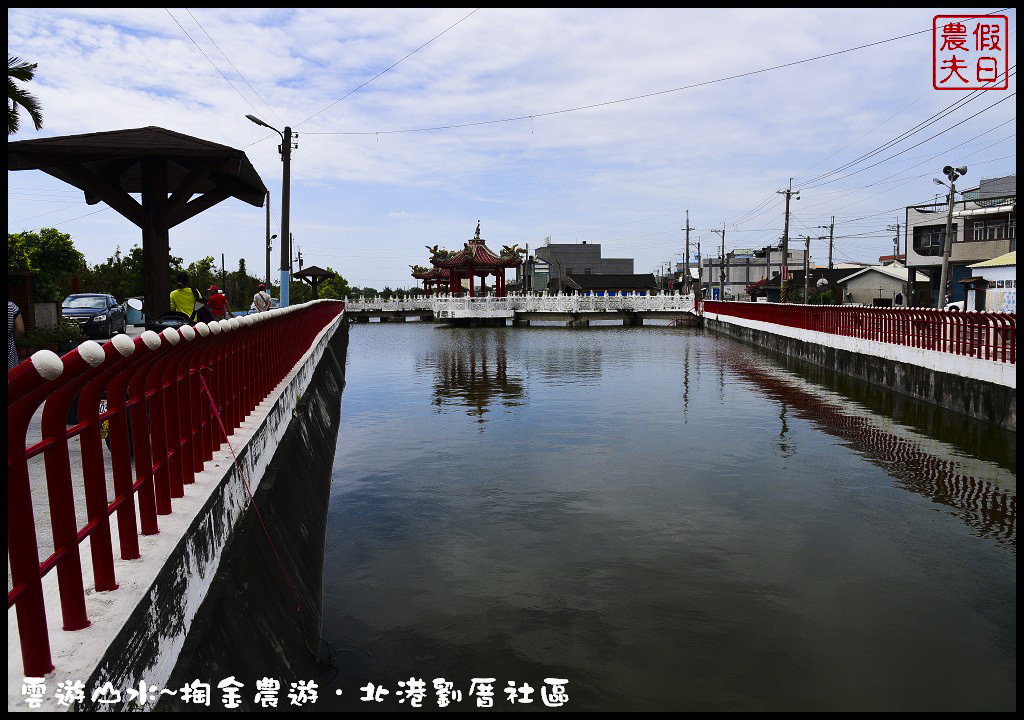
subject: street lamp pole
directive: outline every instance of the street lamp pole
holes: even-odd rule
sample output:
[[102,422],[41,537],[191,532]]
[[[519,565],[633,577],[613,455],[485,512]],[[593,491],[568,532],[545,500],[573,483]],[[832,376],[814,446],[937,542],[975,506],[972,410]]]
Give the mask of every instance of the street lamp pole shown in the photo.
[[[937,309],[944,309],[946,302],[946,284],[949,277],[949,268],[952,240],[952,216],[955,199],[955,180],[967,172],[967,166],[956,168],[945,166],[942,170],[949,180],[949,200],[944,245],[937,304]],[[941,180],[933,179],[936,184],[945,185]]]
[[291,250],[290,245],[289,223],[290,201],[290,161],[292,141],[292,132],[290,127],[286,126],[283,133],[250,113],[245,116],[255,124],[269,128],[278,133],[282,140],[281,151],[283,166],[282,206],[281,233],[281,265],[280,272],[281,278],[280,301],[281,307],[287,307],[289,303],[290,259]]

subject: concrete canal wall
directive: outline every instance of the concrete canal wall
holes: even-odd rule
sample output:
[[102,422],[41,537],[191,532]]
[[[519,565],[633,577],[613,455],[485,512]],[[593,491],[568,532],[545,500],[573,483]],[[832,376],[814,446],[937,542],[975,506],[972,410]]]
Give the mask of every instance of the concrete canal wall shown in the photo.
[[[59,630],[59,611],[49,611],[49,599],[58,597],[53,572],[44,579],[51,625],[51,646],[55,671],[43,679],[47,687],[40,710],[67,710],[54,699],[59,682],[84,682],[85,698],[74,706],[75,711],[149,709],[173,700],[158,690],[175,690],[196,680],[211,684],[215,708],[219,703],[218,683],[237,669],[280,678],[286,690],[291,679],[313,679],[311,659],[319,644],[322,560],[330,478],[338,429],[349,326],[342,314],[323,329],[291,372],[230,438],[238,464],[226,445],[217,451],[172,515],[162,518],[159,535],[140,537],[142,560],[117,562],[118,592],[94,594],[101,604],[90,612],[90,627],[68,633]],[[9,614],[9,710],[27,710],[18,651],[13,649]],[[126,690],[138,692],[142,682],[157,693],[132,703]],[[110,692],[94,700],[92,693],[108,684],[121,700],[106,705]],[[245,477],[263,521],[256,513],[241,478]],[[243,696],[254,697],[255,686],[247,683]]]
[[900,393],[1016,432],[1016,364],[979,359],[936,351],[783,326],[772,323],[705,311],[704,327],[709,330],[791,357],[878,385]]
[[[246,689],[240,693],[240,710],[262,709],[253,703],[257,681],[265,677],[280,679],[284,703],[290,683],[322,679],[324,668],[319,651],[323,557],[332,471],[339,425],[348,334],[347,322],[329,343],[305,391],[299,397],[290,422],[254,497],[259,514],[250,510],[241,517],[225,549],[211,587],[189,631],[168,684],[175,689],[197,680],[215,685],[224,678],[235,677]],[[156,710],[179,711],[195,708],[175,696],[164,696]]]

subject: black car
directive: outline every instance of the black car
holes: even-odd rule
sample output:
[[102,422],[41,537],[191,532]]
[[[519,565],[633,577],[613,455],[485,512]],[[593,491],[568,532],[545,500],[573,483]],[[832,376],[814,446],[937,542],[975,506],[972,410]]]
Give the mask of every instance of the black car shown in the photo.
[[93,339],[108,338],[115,334],[124,332],[127,324],[125,308],[111,295],[95,293],[71,294],[63,300],[61,310],[63,319],[72,321],[78,324],[86,335]]

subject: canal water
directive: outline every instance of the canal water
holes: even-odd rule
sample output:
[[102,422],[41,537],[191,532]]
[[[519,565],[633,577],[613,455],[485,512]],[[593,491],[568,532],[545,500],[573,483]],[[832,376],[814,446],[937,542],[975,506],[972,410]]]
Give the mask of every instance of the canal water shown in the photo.
[[318,709],[408,711],[422,690],[422,711],[439,709],[435,681],[448,682],[462,697],[447,709],[473,710],[493,692],[491,712],[576,710],[1013,710],[1016,706],[1016,436],[700,330],[665,327],[454,328],[415,323],[352,325],[325,549],[323,635],[338,674],[322,688]]

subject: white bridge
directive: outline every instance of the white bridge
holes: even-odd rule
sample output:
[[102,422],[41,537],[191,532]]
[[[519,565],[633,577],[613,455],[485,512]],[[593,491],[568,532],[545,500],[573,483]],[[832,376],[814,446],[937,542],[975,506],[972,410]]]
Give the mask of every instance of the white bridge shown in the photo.
[[517,295],[477,297],[442,295],[403,300],[365,299],[346,299],[346,313],[357,319],[367,319],[372,316],[391,319],[402,319],[409,315],[428,317],[437,320],[506,320],[527,323],[531,320],[562,320],[583,324],[589,319],[622,319],[628,324],[640,324],[643,317],[677,318],[694,312],[694,295],[671,294],[610,296],[566,294],[548,295]]

